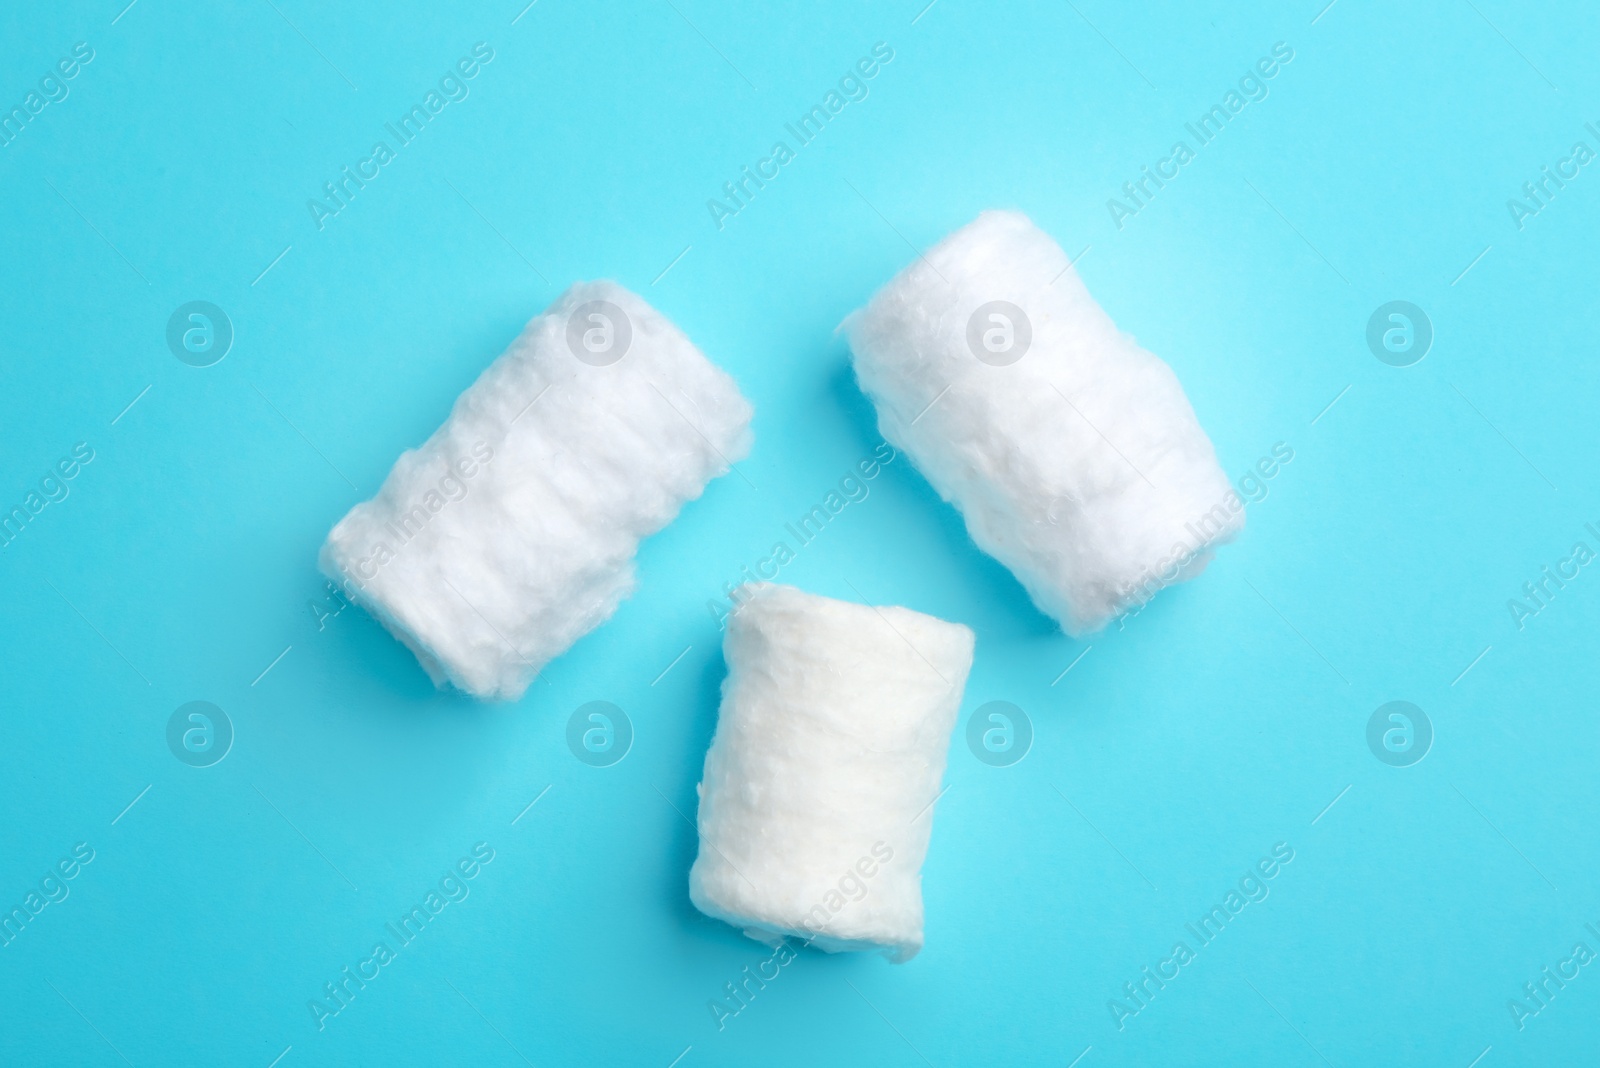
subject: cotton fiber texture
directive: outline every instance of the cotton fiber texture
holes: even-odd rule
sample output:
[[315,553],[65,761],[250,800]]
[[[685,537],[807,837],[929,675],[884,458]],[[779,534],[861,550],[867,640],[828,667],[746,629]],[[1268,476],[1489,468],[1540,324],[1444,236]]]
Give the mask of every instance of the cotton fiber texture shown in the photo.
[[793,935],[830,952],[879,948],[893,961],[909,960],[923,945],[921,873],[952,730],[973,656],[974,636],[968,628],[900,607],[877,608],[819,597],[785,586],[758,584],[742,587],[723,642],[727,666],[718,723],[699,787],[699,852],[690,874],[690,897],[698,909],[772,945]]
[[1164,587],[1200,573],[1218,544],[1232,539],[1244,524],[1244,505],[1219,467],[1213,450],[1171,368],[1122,333],[1089,294],[1061,248],[1019,212],[986,212],[905,269],[846,322],[858,380],[877,407],[881,434],[908,455],[940,495],[961,510],[974,543],[1011,569],[1039,608],[1075,635],[1094,631]]
[[437,685],[451,684],[479,698],[519,698],[541,667],[610,616],[635,586],[634,556],[640,540],[662,528],[749,449],[751,408],[729,376],[710,362],[671,322],[630,291],[607,281],[576,284],[528,324],[516,341],[457,400],[448,419],[420,448],[402,453],[376,497],[358,505],[335,526],[321,550],[320,567],[409,647]]

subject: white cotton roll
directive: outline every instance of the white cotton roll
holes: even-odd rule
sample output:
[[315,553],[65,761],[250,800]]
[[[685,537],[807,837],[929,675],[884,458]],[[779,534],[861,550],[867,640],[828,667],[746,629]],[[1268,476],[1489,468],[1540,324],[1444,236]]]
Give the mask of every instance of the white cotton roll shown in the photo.
[[751,408],[729,376],[711,363],[671,322],[633,293],[609,281],[576,284],[527,325],[520,336],[457,400],[448,419],[420,448],[402,453],[376,497],[356,506],[334,527],[320,553],[320,567],[412,650],[433,679],[480,697],[518,699],[541,667],[607,618],[635,587],[634,558],[640,540],[660,529],[749,450]]
[[761,584],[739,590],[741,606],[729,620],[723,647],[728,668],[716,730],[699,787],[699,852],[690,874],[690,897],[697,908],[769,943],[794,934],[830,952],[879,948],[894,961],[908,960],[923,945],[922,867],[951,735],[973,654],[974,636],[968,628],[900,607],[877,608],[811,595],[790,587]]
[[908,455],[942,497],[962,511],[974,542],[1013,571],[1039,608],[1075,635],[1093,631],[1163,587],[1200,573],[1218,544],[1232,539],[1244,525],[1244,506],[1221,469],[1177,378],[1166,364],[1122,333],[1092,298],[1060,247],[1021,213],[986,212],[904,270],[846,322],[859,382],[876,405],[882,435]]

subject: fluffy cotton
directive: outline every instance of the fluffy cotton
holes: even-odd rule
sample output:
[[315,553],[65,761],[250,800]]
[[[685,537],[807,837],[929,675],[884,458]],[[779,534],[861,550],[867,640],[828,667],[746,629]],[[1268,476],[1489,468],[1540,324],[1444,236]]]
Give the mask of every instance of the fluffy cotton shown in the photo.
[[1089,633],[1166,585],[1194,576],[1208,563],[1217,544],[1232,539],[1244,524],[1244,506],[1224,475],[1179,383],[1168,365],[1124,335],[1091,297],[1060,247],[1019,212],[986,212],[904,270],[846,322],[859,382],[877,406],[881,434],[908,455],[942,497],[961,510],[975,544],[1010,568],[1040,608],[1073,634]]
[[402,453],[376,497],[353,508],[333,529],[321,550],[320,567],[409,647],[437,685],[451,684],[477,697],[519,698],[542,666],[606,619],[635,587],[634,555],[641,539],[659,530],[749,450],[751,408],[729,376],[711,363],[671,322],[634,294],[611,282],[577,283],[527,326],[517,340],[458,398],[447,421],[419,448]]
[[729,621],[723,647],[728,666],[718,723],[699,787],[699,852],[690,874],[690,897],[698,909],[768,943],[793,934],[831,952],[877,948],[897,962],[912,958],[924,943],[921,871],[951,735],[974,650],[970,629],[900,607],[875,608],[812,595],[790,587],[759,584],[740,590],[741,606]]

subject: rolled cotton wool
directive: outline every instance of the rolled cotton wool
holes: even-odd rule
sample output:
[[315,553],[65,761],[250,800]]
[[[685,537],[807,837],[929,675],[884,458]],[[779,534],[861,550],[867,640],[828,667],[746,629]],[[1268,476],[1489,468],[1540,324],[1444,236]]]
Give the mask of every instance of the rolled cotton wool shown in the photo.
[[727,667],[718,722],[699,787],[699,851],[689,877],[691,899],[698,909],[770,944],[793,935],[830,952],[876,948],[896,962],[912,958],[924,944],[921,874],[949,743],[973,655],[974,634],[966,627],[900,607],[873,607],[830,599],[785,586],[757,584],[742,587],[723,642]]
[[710,362],[674,324],[636,295],[610,281],[576,284],[540,314],[456,401],[445,423],[419,448],[402,453],[375,497],[355,506],[332,530],[320,552],[319,566],[409,648],[437,685],[449,684],[480,698],[519,698],[541,667],[609,617],[636,585],[634,558],[640,540],[666,526],[682,508],[749,451],[751,408],[728,375]]
[[1094,300],[1059,245],[1021,213],[995,211],[954,232],[892,280],[845,323],[859,382],[876,406],[881,434],[909,457],[940,495],[961,510],[974,543],[1012,570],[1038,607],[1075,636],[1093,631],[1165,587],[1203,571],[1218,545],[1234,538],[1244,525],[1244,505],[1217,463],[1214,451],[1172,369],[1123,333]]

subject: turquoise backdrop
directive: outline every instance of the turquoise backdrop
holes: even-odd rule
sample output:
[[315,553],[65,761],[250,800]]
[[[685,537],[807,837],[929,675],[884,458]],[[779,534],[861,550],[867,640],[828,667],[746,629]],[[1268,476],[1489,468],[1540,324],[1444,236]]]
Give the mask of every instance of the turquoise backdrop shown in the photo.
[[[9,1065],[1078,1065],[1541,1065],[1585,1063],[1600,1039],[1599,721],[1600,515],[1594,309],[1600,217],[1600,14],[1592,4],[1496,0],[1137,3],[880,0],[783,5],[697,0],[394,2],[79,0],[0,11],[0,499],[5,640],[0,655],[0,1062]],[[697,783],[724,672],[714,602],[880,443],[835,326],[920,251],[990,206],[1024,210],[1062,244],[1107,312],[1175,369],[1248,506],[1248,527],[1203,576],[1101,634],[1074,642],[1040,614],[901,456],[784,567],[780,579],[826,595],[904,605],[973,626],[979,639],[924,874],[927,949],[909,964],[804,951],[742,1005],[724,987],[770,954],[688,903]],[[640,552],[640,591],[511,706],[435,692],[411,656],[359,609],[340,609],[314,566],[320,540],[536,313],[573,281],[599,276],[639,291],[735,376],[756,410],[753,454]],[[593,700],[620,708],[633,733],[623,758],[600,768],[568,748],[568,718]],[[1032,745],[1020,760],[979,760],[967,722],[997,700]],[[408,942],[388,930],[432,893],[438,910]],[[818,104],[831,118],[805,142],[788,128]]]

